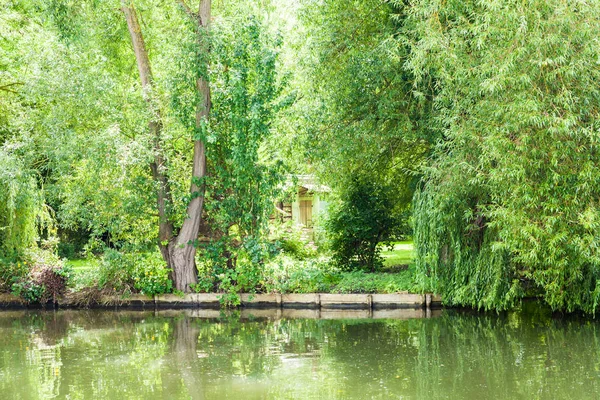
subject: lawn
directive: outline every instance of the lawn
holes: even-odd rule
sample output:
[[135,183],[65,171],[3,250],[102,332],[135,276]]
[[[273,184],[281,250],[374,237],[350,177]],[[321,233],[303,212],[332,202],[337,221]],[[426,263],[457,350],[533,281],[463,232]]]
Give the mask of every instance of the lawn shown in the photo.
[[91,258],[89,259],[74,259],[66,261],[66,265],[72,268],[73,272],[71,281],[69,286],[77,290],[85,287],[92,286],[97,279],[99,260]]
[[412,241],[404,241],[400,242],[393,242],[393,249],[384,248],[380,255],[384,258],[384,270],[393,271],[397,271],[408,268],[407,267],[414,262],[414,250]]

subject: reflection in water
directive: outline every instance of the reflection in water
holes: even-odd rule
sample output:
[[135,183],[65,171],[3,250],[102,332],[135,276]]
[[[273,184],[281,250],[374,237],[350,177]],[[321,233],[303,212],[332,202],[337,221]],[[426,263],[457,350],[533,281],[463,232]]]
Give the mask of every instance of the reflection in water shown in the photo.
[[600,335],[598,322],[578,319],[553,319],[543,312],[481,315],[445,311],[437,318],[326,320],[322,319],[258,318],[236,315],[219,318],[200,318],[195,313],[165,312],[60,311],[56,312],[0,312],[0,397],[8,399],[280,399],[492,399],[523,398],[554,399],[595,398],[600,391]]

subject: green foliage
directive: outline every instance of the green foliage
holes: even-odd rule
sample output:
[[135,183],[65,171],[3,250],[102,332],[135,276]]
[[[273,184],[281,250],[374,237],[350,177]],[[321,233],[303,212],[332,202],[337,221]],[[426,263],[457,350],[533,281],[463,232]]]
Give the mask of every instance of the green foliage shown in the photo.
[[355,178],[350,180],[342,195],[339,203],[334,205],[329,212],[329,218],[326,225],[330,238],[330,244],[335,262],[343,269],[366,269],[373,272],[382,266],[383,260],[380,255],[381,249],[380,243],[395,240],[401,232],[402,215],[396,208],[395,196],[396,191],[389,185],[379,183],[373,179],[363,178]]
[[270,124],[279,106],[277,101],[280,88],[276,79],[277,41],[268,34],[257,20],[252,18],[244,18],[216,26],[212,51],[215,59],[213,63],[211,92],[213,105],[207,140],[210,144],[207,151],[212,175],[208,182],[207,212],[212,229],[228,234],[229,229],[234,226],[239,237],[258,237],[264,233],[272,207],[272,200],[278,192],[283,177],[279,162],[269,159],[266,154],[261,154],[261,147],[271,133]]
[[412,290],[416,289],[414,281],[414,268],[397,273],[367,273],[363,271],[355,271],[343,273],[340,280],[337,283],[330,291],[332,293],[395,293]]
[[22,263],[17,263],[17,272],[13,268],[12,272],[16,274],[11,277],[12,284],[10,289],[13,294],[21,297],[30,303],[37,302],[44,304],[50,300],[62,295],[66,292],[68,281],[71,279],[72,269],[56,256],[54,252],[47,250],[37,250],[27,252],[25,256],[26,261]]
[[169,270],[165,267],[163,263],[157,260],[153,263],[146,262],[143,266],[138,265],[136,272],[134,288],[141,293],[149,296],[154,295],[169,293],[173,290],[173,286],[172,282],[169,278]]
[[513,306],[525,293],[538,294],[554,309],[594,313],[600,303],[599,211],[600,175],[597,164],[600,139],[598,132],[600,89],[597,84],[600,74],[597,63],[600,52],[595,42],[600,23],[597,3],[550,1],[432,2],[418,1],[411,7],[407,37],[412,49],[408,66],[421,85],[435,80],[438,92],[435,99],[436,117],[431,121],[443,132],[444,140],[439,143],[422,187],[415,199],[415,234],[419,279],[441,294],[447,303],[468,305],[488,309],[503,309]]
[[[199,259],[199,274],[198,283],[191,288],[196,292],[216,292],[234,295],[240,292],[261,292],[265,290],[265,261],[272,258],[276,250],[274,246],[264,240],[256,238],[246,238],[242,246],[230,252],[229,248],[217,247],[223,243],[215,241],[207,246],[205,251],[212,252],[214,258]],[[214,263],[215,255],[219,257],[222,263]],[[231,255],[228,262],[227,254]],[[235,253],[235,259],[231,258]]]
[[4,259],[0,259],[0,292],[5,293],[11,291],[13,285],[20,281],[24,280],[29,270],[29,263],[26,261],[15,261]]
[[[129,89],[135,83],[135,73],[123,56],[128,52],[126,31],[116,2],[88,2],[54,1],[41,4],[16,0],[2,7],[2,42],[0,46],[0,88],[5,83],[15,83],[8,92],[0,90],[0,111],[3,115],[0,122],[0,146],[18,160],[22,176],[17,179],[12,175],[10,185],[4,187],[12,188],[25,178],[32,180],[39,193],[33,193],[25,186],[20,190],[30,203],[38,204],[36,214],[47,213],[54,217],[63,239],[81,235],[110,244],[123,241],[148,243],[148,237],[153,237],[154,219],[149,216],[153,201],[145,170],[149,153],[143,127],[142,99],[139,93]],[[24,219],[32,220],[32,211],[18,213]]]
[[258,282],[261,265],[272,252],[267,241],[269,216],[273,209],[273,203],[284,177],[281,162],[270,159],[263,149],[265,141],[271,134],[271,122],[279,107],[280,84],[277,80],[276,70],[278,41],[253,17],[232,17],[227,19],[215,21],[212,36],[210,71],[212,106],[210,119],[197,134],[203,137],[207,143],[207,157],[210,176],[206,181],[205,219],[210,231],[207,235],[210,242],[200,248],[201,260],[205,272],[199,271],[213,279],[204,278],[195,290],[208,290],[211,279],[215,290],[232,293],[242,290],[254,290]]
[[415,92],[414,74],[404,66],[411,49],[398,39],[404,24],[404,5],[374,0],[355,2],[328,0],[319,3],[302,1],[299,13],[300,24],[295,51],[303,55],[295,65],[295,82],[301,95],[285,118],[288,137],[301,144],[301,149],[294,143],[288,144],[295,154],[289,156],[297,165],[308,164],[311,172],[316,172],[339,198],[330,209],[331,218],[325,225],[329,238],[328,244],[340,266],[349,269],[364,268],[374,271],[382,265],[379,242],[392,239],[399,233],[408,234],[411,201],[425,158],[436,135],[427,122],[431,112],[431,90],[424,90],[417,96]]
[[39,302],[42,297],[44,293],[44,287],[33,282],[29,281],[18,281],[12,285],[11,293],[16,296],[20,297],[29,303],[34,303]]
[[125,293],[138,292],[150,296],[159,294],[170,293],[173,289],[172,282],[169,278],[169,271],[165,266],[160,254],[154,253],[128,253],[107,249],[104,253],[99,265],[98,276],[98,287],[105,290],[120,293]]
[[279,256],[267,264],[264,271],[263,286],[265,292],[294,293],[394,293],[416,289],[414,278],[414,268],[397,273],[368,273],[364,271],[343,272],[333,264],[329,258],[325,257],[315,258],[301,261],[296,259],[284,256]]
[[[294,82],[299,95],[291,110],[285,116],[282,130],[287,136],[276,143],[279,147],[283,139],[293,154],[289,155],[297,169],[303,168],[320,176],[321,180],[343,196],[353,178],[366,181],[371,179],[396,190],[392,204],[392,208],[409,208],[420,170],[433,138],[426,119],[430,111],[430,99],[426,96],[414,96],[413,77],[411,72],[403,68],[409,49],[396,38],[404,21],[396,15],[403,6],[377,0],[355,2],[328,0],[317,3],[307,0],[300,3],[298,32],[291,38],[296,41],[292,50],[299,61],[293,64]],[[407,224],[408,212],[401,223]]]
[[196,284],[192,284],[191,287],[192,291],[196,293],[210,293],[214,292],[215,281],[215,277],[211,274],[205,271],[201,271],[198,276],[198,281]]
[[8,258],[15,260],[22,257],[25,250],[35,245],[35,241],[38,237],[38,227],[42,226],[48,216],[44,209],[43,194],[38,188],[32,172],[26,168],[22,160],[18,155],[7,151],[0,147],[0,258]]
[[320,249],[313,243],[308,242],[307,237],[304,236],[301,228],[292,224],[292,220],[283,224],[273,223],[272,231],[270,239],[274,242],[276,247],[282,251],[286,255],[302,260],[317,256]]
[[305,260],[299,260],[284,256],[279,256],[267,264],[264,271],[265,281],[265,290],[269,292],[292,293],[311,293],[328,292],[331,287],[339,280],[339,270],[331,265],[329,258],[323,257]]

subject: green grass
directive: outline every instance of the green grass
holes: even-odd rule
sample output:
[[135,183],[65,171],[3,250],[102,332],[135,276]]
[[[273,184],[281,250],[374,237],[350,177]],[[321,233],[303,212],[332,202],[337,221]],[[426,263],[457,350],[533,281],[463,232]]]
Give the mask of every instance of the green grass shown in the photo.
[[414,258],[414,250],[412,241],[404,241],[402,242],[395,242],[392,249],[384,248],[385,249],[380,253],[384,260],[384,271],[398,271],[407,269],[409,265],[413,264]]
[[335,293],[394,293],[402,291],[411,291],[414,286],[414,279],[415,273],[413,240],[405,241],[394,242],[392,248],[385,247],[381,253],[384,263],[383,267],[380,272],[375,273],[357,272],[346,272],[342,273],[342,278],[338,283],[331,291]]
[[67,261],[66,265],[72,268],[72,274],[69,286],[76,290],[95,285],[98,275],[98,269],[99,261],[96,259],[73,259]]
[[67,260],[66,265],[77,271],[93,269],[97,267],[99,262],[95,259],[73,259],[68,261]]
[[404,291],[412,291],[414,287],[414,265],[398,272],[390,273],[381,272],[375,273],[370,273],[359,271],[341,273],[341,279],[329,289],[329,293],[378,293],[382,294],[403,292]]

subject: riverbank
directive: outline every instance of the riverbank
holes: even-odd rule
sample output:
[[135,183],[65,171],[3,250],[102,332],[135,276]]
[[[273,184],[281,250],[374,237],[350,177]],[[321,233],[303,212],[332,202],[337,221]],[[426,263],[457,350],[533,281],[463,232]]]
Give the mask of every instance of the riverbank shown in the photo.
[[[322,293],[300,294],[276,294],[240,294],[239,308],[323,309],[353,309],[358,310],[435,308],[441,306],[441,297],[430,294],[412,294],[408,293],[386,294],[332,294]],[[44,305],[37,303],[29,303],[19,297],[9,294],[0,294],[0,309],[31,308],[116,308],[149,309],[178,309],[187,308],[210,309],[222,309],[222,294],[214,293],[193,293],[180,296],[171,294],[165,295],[149,296],[138,294],[127,296],[103,296],[91,302],[83,303],[78,298],[68,294],[58,298]]]
[[159,255],[142,253],[120,253],[110,250],[100,258],[71,260],[59,259],[53,254],[43,253],[27,262],[9,264],[0,286],[0,292],[16,296],[4,295],[4,307],[36,307],[50,299],[54,299],[47,307],[74,308],[121,305],[143,307],[175,304],[179,307],[220,308],[226,306],[259,307],[289,307],[310,308],[333,307],[365,309],[376,307],[425,307],[431,303],[415,283],[412,242],[397,243],[382,253],[385,262],[376,273],[360,270],[348,271],[332,263],[329,256],[314,254],[302,257],[281,253],[259,267],[247,271],[244,264],[226,273],[215,271],[200,262],[198,281],[192,288],[192,294],[186,295],[173,289],[168,273]]

